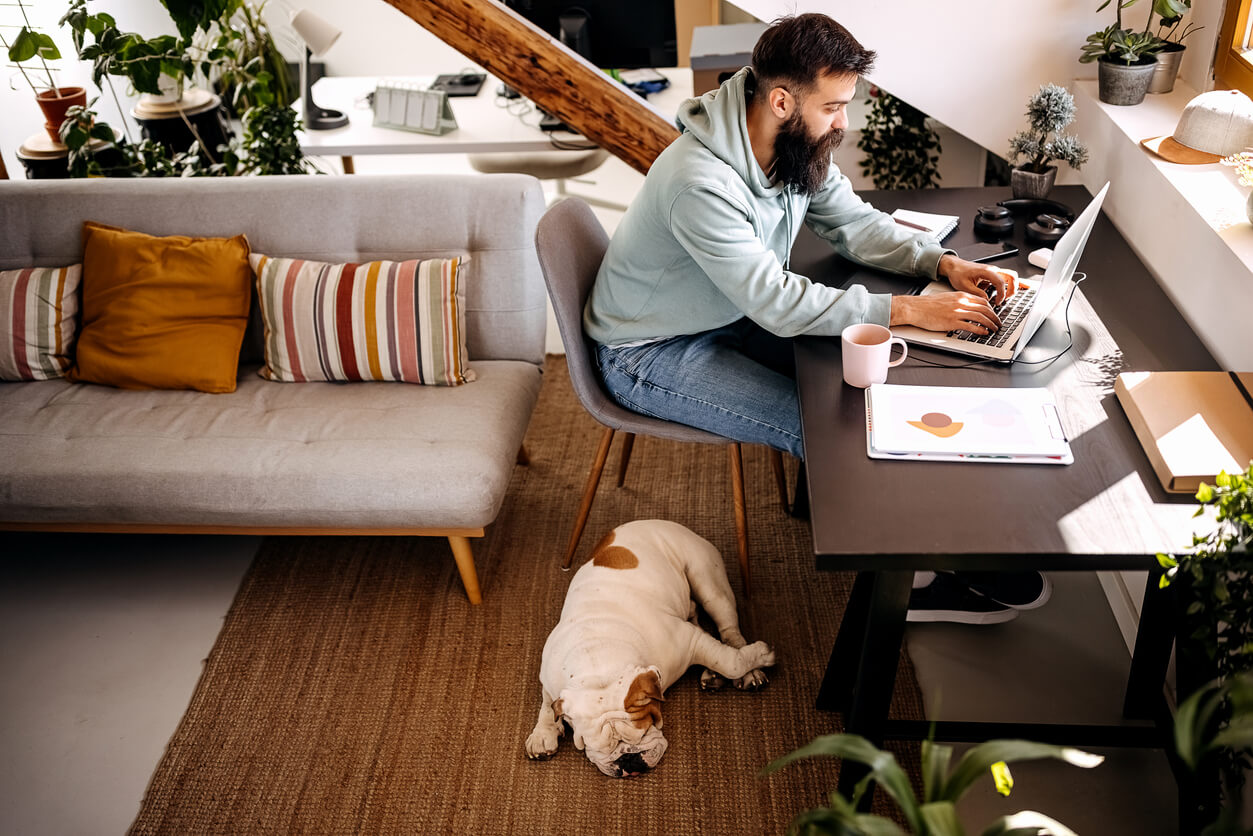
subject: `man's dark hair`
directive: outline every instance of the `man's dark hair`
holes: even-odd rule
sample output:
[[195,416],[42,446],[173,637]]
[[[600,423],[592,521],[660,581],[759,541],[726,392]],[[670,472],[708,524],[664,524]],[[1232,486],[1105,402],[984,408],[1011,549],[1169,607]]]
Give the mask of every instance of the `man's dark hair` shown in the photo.
[[757,41],[752,54],[752,66],[755,77],[754,94],[768,92],[772,87],[794,85],[805,91],[810,90],[819,77],[830,74],[839,75],[845,74],[866,75],[872,68],[876,53],[863,47],[848,30],[828,16],[817,12],[777,18]]

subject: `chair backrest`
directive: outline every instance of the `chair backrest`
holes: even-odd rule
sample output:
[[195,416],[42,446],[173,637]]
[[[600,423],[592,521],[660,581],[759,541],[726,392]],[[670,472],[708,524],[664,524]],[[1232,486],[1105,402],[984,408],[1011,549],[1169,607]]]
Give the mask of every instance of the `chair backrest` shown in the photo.
[[566,354],[568,370],[574,391],[585,409],[602,424],[616,430],[653,435],[674,440],[710,443],[726,443],[726,439],[697,429],[635,413],[620,407],[605,391],[593,359],[594,344],[586,337],[583,328],[583,311],[609,243],[608,236],[588,204],[579,198],[571,197],[553,205],[538,222],[536,233],[536,248]]
[[597,417],[604,407],[612,403],[603,390],[591,357],[595,347],[585,336],[582,325],[583,310],[609,243],[608,236],[588,204],[577,198],[567,198],[552,206],[537,223],[536,248],[566,355],[571,382],[580,401]]

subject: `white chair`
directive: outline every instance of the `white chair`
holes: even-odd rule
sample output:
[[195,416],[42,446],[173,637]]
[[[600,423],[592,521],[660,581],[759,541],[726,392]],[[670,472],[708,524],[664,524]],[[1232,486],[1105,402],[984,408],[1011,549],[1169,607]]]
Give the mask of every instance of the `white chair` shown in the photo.
[[[541,180],[556,180],[557,194],[550,204],[567,197],[566,181],[588,173],[600,167],[609,158],[609,153],[599,147],[585,150],[559,150],[524,153],[484,153],[467,155],[470,165],[476,170],[483,173],[519,173],[531,175]],[[625,205],[585,195],[578,196],[589,204],[617,211],[626,211]]]

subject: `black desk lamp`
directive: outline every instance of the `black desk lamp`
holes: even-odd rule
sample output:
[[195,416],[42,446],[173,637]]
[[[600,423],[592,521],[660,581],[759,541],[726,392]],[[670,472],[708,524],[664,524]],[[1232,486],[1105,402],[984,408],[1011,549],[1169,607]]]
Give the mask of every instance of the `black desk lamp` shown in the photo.
[[290,22],[293,28],[306,45],[304,59],[301,65],[301,85],[304,128],[308,130],[325,130],[345,126],[350,119],[343,112],[319,107],[313,100],[310,76],[310,62],[312,57],[324,54],[339,38],[341,31],[308,9],[300,9],[292,13]]

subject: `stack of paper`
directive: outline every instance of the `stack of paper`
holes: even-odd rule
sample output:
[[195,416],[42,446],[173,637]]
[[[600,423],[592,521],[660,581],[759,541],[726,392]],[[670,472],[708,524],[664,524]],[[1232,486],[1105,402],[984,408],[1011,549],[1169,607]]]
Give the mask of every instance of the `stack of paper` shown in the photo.
[[1063,464],[1073,463],[1073,457],[1053,397],[1046,388],[1001,388],[922,386],[875,384],[866,391],[867,452],[871,458]]

